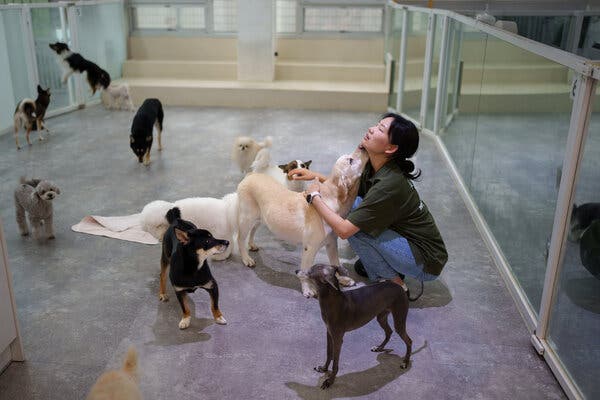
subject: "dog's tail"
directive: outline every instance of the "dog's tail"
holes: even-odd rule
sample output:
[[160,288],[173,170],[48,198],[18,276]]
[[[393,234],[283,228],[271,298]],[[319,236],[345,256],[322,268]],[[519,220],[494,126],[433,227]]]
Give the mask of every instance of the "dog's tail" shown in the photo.
[[263,148],[270,148],[272,145],[272,136],[266,136],[262,142],[258,142],[258,145]]
[[42,180],[33,178],[28,180],[25,176],[21,176],[20,179],[20,184],[25,184],[35,188],[39,183]]
[[263,148],[257,153],[253,162],[250,168],[252,172],[264,172],[268,168],[271,163],[271,159],[270,152],[269,148]]
[[122,371],[126,373],[136,380],[137,380],[137,376],[138,358],[137,353],[135,347],[131,346],[128,351],[125,357],[122,367]]
[[178,207],[174,207],[168,211],[165,216],[169,224],[173,224],[177,220],[181,219],[181,212],[179,208]]
[[408,301],[413,302],[419,299],[422,295],[424,291],[424,285],[423,281],[420,281],[421,287],[420,292],[414,298],[410,297],[410,293],[408,290],[407,292]]

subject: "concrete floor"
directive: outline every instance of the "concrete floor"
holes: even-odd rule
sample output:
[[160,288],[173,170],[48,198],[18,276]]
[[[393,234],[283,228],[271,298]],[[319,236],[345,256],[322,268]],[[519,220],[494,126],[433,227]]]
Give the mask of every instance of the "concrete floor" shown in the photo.
[[[374,354],[368,350],[383,337],[376,321],[345,336],[338,377],[334,386],[322,392],[318,373],[311,369],[323,361],[325,353],[325,331],[316,300],[303,298],[293,271],[299,264],[301,249],[276,240],[262,227],[257,234],[257,268],[245,268],[237,255],[226,261],[213,263],[212,271],[220,286],[222,310],[229,325],[216,326],[210,317],[208,294],[200,291],[192,295],[194,317],[190,328],[180,332],[178,302],[159,303],[157,296],[160,248],[72,232],[69,228],[87,214],[122,215],[138,212],[148,202],[156,199],[173,200],[191,196],[221,196],[234,190],[242,176],[229,161],[229,150],[236,135],[274,136],[272,156],[277,163],[299,158],[313,160],[312,168],[326,174],[339,154],[351,151],[365,131],[379,116],[371,113],[203,108],[166,108],[163,153],[153,150],[151,166],[138,165],[127,144],[132,112],[109,112],[98,106],[47,120],[52,133],[48,140],[16,152],[11,134],[0,137],[0,212],[5,232],[27,362],[11,364],[0,376],[1,399],[82,399],[99,374],[120,364],[127,347],[135,344],[140,356],[140,385],[145,399],[185,398],[224,399],[418,398],[423,399],[562,399],[566,397],[546,364],[533,350],[524,324],[431,139],[423,136],[417,162],[424,173],[417,189],[433,213],[447,245],[450,259],[439,280],[426,284],[424,297],[410,306],[407,329],[413,340],[413,357],[408,370],[398,369],[405,346],[396,335],[389,343],[392,353]],[[11,196],[21,175],[51,178],[63,191],[55,203],[56,241],[41,243],[18,236]],[[347,267],[355,260],[350,250],[342,244],[341,254]],[[327,261],[323,251],[316,260]]]

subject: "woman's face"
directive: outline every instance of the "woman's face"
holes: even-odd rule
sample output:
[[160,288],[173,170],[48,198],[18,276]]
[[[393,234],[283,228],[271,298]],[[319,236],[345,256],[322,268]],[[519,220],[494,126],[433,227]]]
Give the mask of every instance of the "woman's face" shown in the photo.
[[369,128],[366,133],[361,142],[360,147],[363,147],[370,155],[375,154],[382,154],[394,147],[390,143],[388,134],[390,126],[393,120],[393,117],[388,117],[383,119],[377,124]]

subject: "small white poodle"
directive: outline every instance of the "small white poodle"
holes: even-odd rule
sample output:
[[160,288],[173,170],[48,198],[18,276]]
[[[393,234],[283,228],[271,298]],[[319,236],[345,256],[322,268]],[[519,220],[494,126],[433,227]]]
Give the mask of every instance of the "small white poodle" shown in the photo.
[[227,240],[231,243],[225,252],[212,256],[216,260],[224,260],[230,256],[234,241],[234,237],[237,233],[237,216],[238,212],[237,199],[237,193],[231,193],[226,195],[221,199],[202,197],[186,198],[173,203],[159,200],[148,203],[141,212],[141,221],[142,229],[150,233],[158,240],[162,240],[165,232],[168,228],[169,224],[165,217],[167,211],[174,207],[179,207],[183,219],[187,220],[195,224],[198,228],[208,230],[215,238]]
[[101,100],[104,106],[109,110],[119,110],[134,111],[135,108],[131,99],[129,88],[128,84],[122,83],[124,84],[112,84],[105,89],[101,93]]

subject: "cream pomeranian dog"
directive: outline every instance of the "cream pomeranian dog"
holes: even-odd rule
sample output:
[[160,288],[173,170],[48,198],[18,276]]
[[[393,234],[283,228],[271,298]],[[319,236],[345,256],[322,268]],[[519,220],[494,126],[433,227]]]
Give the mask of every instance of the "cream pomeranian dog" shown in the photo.
[[174,207],[179,207],[182,219],[187,220],[195,224],[198,228],[208,230],[215,237],[228,240],[231,244],[224,253],[216,254],[211,258],[218,260],[223,260],[228,258],[231,254],[235,236],[237,232],[237,216],[238,210],[237,193],[230,193],[220,199],[205,197],[186,198],[173,203],[161,200],[157,200],[149,203],[144,207],[141,213],[141,223],[142,229],[148,232],[160,241],[170,225],[165,217],[167,212]]
[[264,148],[270,148],[272,144],[272,136],[267,136],[262,142],[258,142],[247,136],[240,136],[235,139],[232,149],[231,158],[239,167],[242,173],[251,172],[251,166],[255,159],[258,152]]
[[137,367],[138,363],[137,352],[132,346],[128,351],[121,369],[119,370],[111,370],[104,373],[99,377],[91,389],[86,400],[141,400],[142,398],[138,385]]

